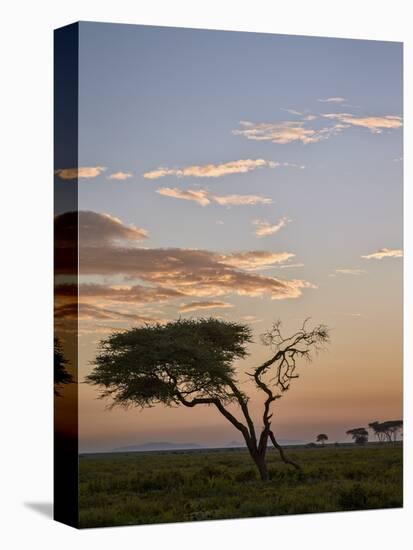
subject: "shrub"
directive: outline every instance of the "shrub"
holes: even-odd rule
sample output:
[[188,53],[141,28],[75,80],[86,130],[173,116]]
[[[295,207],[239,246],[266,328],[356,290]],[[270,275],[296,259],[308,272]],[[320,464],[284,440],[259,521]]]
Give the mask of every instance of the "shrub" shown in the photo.
[[244,469],[236,473],[233,477],[235,481],[240,482],[244,482],[253,481],[257,479],[257,475],[255,470],[252,468],[247,468],[249,469]]
[[366,509],[368,500],[368,496],[366,491],[360,483],[357,483],[345,488],[340,489],[339,492],[338,502],[342,509],[347,510],[359,510]]

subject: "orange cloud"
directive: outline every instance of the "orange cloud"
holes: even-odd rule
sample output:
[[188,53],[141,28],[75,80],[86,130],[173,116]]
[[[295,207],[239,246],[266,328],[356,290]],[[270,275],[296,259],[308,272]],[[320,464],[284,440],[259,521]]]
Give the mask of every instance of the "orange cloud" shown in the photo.
[[182,190],[175,188],[164,187],[156,190],[158,194],[169,197],[196,202],[202,206],[205,206],[214,203],[225,206],[267,204],[272,204],[272,199],[256,195],[215,195],[210,193],[206,190]]
[[402,118],[398,116],[387,115],[383,116],[357,117],[351,114],[345,113],[324,114],[323,117],[329,119],[337,120],[346,125],[350,125],[362,127],[369,129],[373,133],[380,133],[385,129],[399,129],[402,125]]
[[343,268],[339,268],[334,271],[339,274],[350,275],[359,275],[365,273],[366,273],[366,271],[362,269]]
[[[260,141],[268,141],[279,144],[287,144],[295,142],[300,142],[304,144],[315,143],[329,138],[352,126],[357,126],[367,128],[373,133],[380,133],[385,129],[396,129],[402,126],[402,117],[390,115],[365,117],[359,117],[346,113],[328,113],[319,115],[328,121],[338,121],[336,124],[320,127],[315,127],[308,124],[317,118],[315,115],[302,115],[300,120],[288,121],[284,121],[273,123],[256,123],[248,121],[240,121],[241,128],[233,130],[233,134],[242,136],[249,140]],[[329,98],[329,102],[342,100],[345,98]]]
[[106,213],[96,213],[92,211],[79,211],[78,217],[79,239],[82,246],[97,243],[119,241],[138,241],[147,238],[148,234],[147,231],[132,224],[126,225],[118,218]]
[[144,323],[147,322],[154,322],[156,319],[149,317],[142,316],[125,312],[122,312],[95,306],[87,303],[69,304],[60,306],[55,309],[54,318],[58,320],[62,319],[67,320],[73,319],[86,320],[90,319],[111,320],[125,319]]
[[[79,268],[82,276],[116,277],[131,281],[136,280],[136,284],[128,288],[113,286],[105,291],[109,300],[130,301],[162,301],[176,298],[177,296],[203,298],[235,294],[249,296],[267,296],[272,299],[298,298],[304,289],[315,288],[310,282],[297,279],[288,280],[251,273],[254,270],[270,267],[289,260],[294,254],[288,252],[250,251],[235,252],[224,254],[206,250],[178,248],[139,248],[135,243],[146,235],[136,226],[127,226],[115,217],[91,212],[79,213],[79,218],[87,228],[84,238],[80,239],[79,251],[75,242],[70,249],[70,242],[56,240],[56,273],[67,274],[67,258],[78,254]],[[68,213],[56,217],[56,225],[61,227],[77,223],[77,213]],[[81,295],[97,296],[103,290],[96,287],[81,287]]]
[[256,226],[255,233],[257,237],[263,237],[271,235],[276,233],[288,223],[292,221],[287,218],[283,216],[278,222],[274,224],[270,224],[270,223],[266,221],[256,220],[252,223]]
[[294,298],[300,296],[302,288],[314,288],[314,285],[302,280],[285,280],[251,273],[248,269],[258,268],[263,265],[268,266],[271,260],[254,253],[235,253],[231,255],[223,256],[210,251],[189,249],[152,249],[109,247],[95,247],[80,248],[80,269],[82,274],[121,275],[132,278],[137,278],[147,283],[177,290],[188,296],[206,297],[233,294],[256,296],[268,295],[272,299]]
[[313,129],[305,127],[303,122],[297,121],[288,121],[276,123],[255,123],[247,121],[240,121],[241,129],[232,130],[234,135],[239,135],[251,140],[258,141],[270,141],[279,144],[286,144],[298,141],[305,144],[317,142],[324,138],[323,134]]
[[155,170],[150,171],[143,174],[144,178],[149,179],[158,179],[166,176],[189,177],[211,177],[215,178],[227,175],[239,173],[246,173],[257,168],[264,167],[275,168],[279,163],[262,159],[242,159],[219,164],[195,165],[179,168],[167,168],[161,167]]
[[217,301],[200,301],[196,302],[191,302],[186,304],[182,304],[178,309],[183,312],[188,312],[198,310],[206,309],[225,308],[231,308],[235,306],[227,302]]
[[73,302],[73,297],[78,292],[83,302],[94,301],[99,298],[109,301],[139,304],[148,304],[156,302],[163,302],[177,298],[184,297],[184,293],[171,288],[164,288],[160,286],[153,287],[141,285],[108,285],[92,283],[84,283],[77,285],[64,283],[55,286],[54,292],[57,299],[63,303],[66,301]]
[[127,172],[120,171],[113,173],[108,176],[107,175],[107,179],[115,180],[119,180],[122,181],[130,178],[134,175],[130,172]]
[[403,257],[403,251],[400,249],[396,249],[382,248],[377,251],[367,255],[362,255],[361,257],[365,259],[374,259],[381,260],[384,258],[398,258]]
[[189,190],[185,191],[174,188],[165,187],[156,190],[157,193],[164,196],[185,200],[192,201],[196,202],[202,206],[206,206],[212,202],[208,196],[208,192],[204,190]]
[[270,204],[273,202],[272,199],[256,195],[238,195],[234,194],[232,195],[225,195],[221,196],[213,195],[211,197],[213,201],[220,205],[229,206],[233,205],[236,206],[250,205],[263,204]]
[[69,180],[81,178],[85,178],[87,179],[94,178],[98,176],[107,169],[106,167],[98,166],[93,167],[87,167],[71,168],[59,169],[54,172],[60,178],[64,180]]
[[246,252],[240,252],[227,255],[223,255],[220,257],[221,261],[228,265],[238,268],[252,270],[276,265],[287,261],[295,256],[293,253],[284,252],[280,253],[276,253],[267,251],[248,251]]

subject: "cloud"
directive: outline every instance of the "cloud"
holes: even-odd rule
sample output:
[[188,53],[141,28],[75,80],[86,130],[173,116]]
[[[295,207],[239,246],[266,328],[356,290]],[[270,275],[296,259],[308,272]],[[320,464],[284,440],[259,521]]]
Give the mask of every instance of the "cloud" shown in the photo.
[[348,100],[342,97],[328,97],[330,98],[322,99],[318,99],[317,101],[324,103],[342,103]]
[[119,180],[122,181],[130,178],[134,175],[130,172],[127,172],[120,171],[113,173],[108,176],[107,175],[107,179],[115,180]]
[[366,273],[366,271],[362,269],[341,268],[340,268],[336,269],[335,272],[339,274],[350,275],[359,275],[365,273]]
[[198,310],[206,309],[225,308],[231,308],[235,306],[227,302],[219,301],[199,301],[197,302],[192,302],[185,304],[181,304],[178,311],[184,312],[188,312]]
[[98,166],[93,167],[87,167],[71,168],[59,169],[54,172],[60,178],[64,180],[70,180],[80,178],[84,178],[88,179],[97,177],[106,170],[106,167]]
[[287,218],[283,216],[278,222],[274,224],[270,224],[269,222],[260,220],[256,220],[252,223],[256,226],[255,233],[257,237],[263,237],[271,235],[276,233],[283,227],[288,223],[292,221]]
[[402,125],[402,117],[390,115],[381,116],[359,117],[346,113],[329,113],[322,115],[324,118],[337,120],[346,125],[350,125],[367,128],[373,133],[380,133],[386,129],[399,129]]
[[276,123],[255,123],[247,121],[240,121],[241,129],[232,130],[234,135],[239,135],[251,140],[260,141],[270,141],[279,144],[285,144],[299,141],[306,144],[316,142],[322,140],[324,136],[314,129],[304,127],[304,123],[299,121],[287,121]]
[[400,249],[396,249],[382,248],[377,251],[369,254],[367,255],[362,255],[361,257],[365,259],[374,259],[381,260],[384,258],[399,258],[403,257],[403,251]]
[[[330,122],[339,121],[330,125],[320,126],[320,124],[308,124],[319,118],[314,115],[302,115],[300,120],[269,123],[268,122],[256,123],[248,121],[240,121],[241,128],[233,130],[233,134],[242,136],[249,140],[262,141],[268,141],[278,144],[287,144],[295,142],[300,142],[304,144],[314,143],[328,139],[333,136],[352,126],[364,127],[368,129],[373,133],[380,133],[384,130],[396,129],[402,127],[402,117],[390,115],[378,116],[360,117],[347,113],[329,113],[319,115]],[[329,98],[331,102],[333,100],[344,99],[342,98]]]
[[77,239],[78,234],[81,246],[94,246],[119,241],[139,241],[148,237],[147,231],[132,224],[128,225],[124,224],[120,219],[106,213],[98,213],[91,211],[79,211],[79,213],[73,212],[69,212],[56,216],[54,225],[55,237],[57,248],[72,247]]
[[154,287],[139,285],[108,285],[92,283],[83,283],[78,286],[73,284],[60,284],[55,286],[54,291],[56,297],[61,303],[66,297],[69,301],[73,301],[73,296],[78,294],[84,302],[98,298],[109,301],[121,302],[139,304],[146,304],[159,302],[163,302],[184,297],[185,294],[177,290],[170,288],[164,288],[160,286]]
[[276,168],[279,163],[262,159],[243,159],[219,164],[195,165],[180,168],[171,168],[159,167],[158,169],[147,172],[143,174],[144,178],[149,179],[158,179],[166,176],[189,177],[211,177],[215,178],[231,174],[242,173],[246,173],[257,168],[263,167]]
[[272,204],[272,199],[256,195],[239,195],[235,194],[231,195],[215,195],[206,190],[182,190],[175,188],[164,187],[156,190],[157,193],[161,195],[184,200],[192,201],[204,206],[214,203],[225,206],[253,205],[260,204]]
[[204,190],[180,190],[176,188],[163,187],[156,190],[157,193],[164,196],[171,197],[184,200],[192,201],[196,202],[202,206],[210,205],[212,199],[207,195],[209,195],[208,191]]
[[305,169],[305,165],[302,165],[294,163],[286,162],[280,163],[281,166],[286,167],[291,167],[296,168],[301,170]]
[[55,309],[54,318],[58,320],[68,320],[72,319],[87,320],[91,319],[108,320],[114,320],[125,319],[144,323],[148,322],[148,323],[156,321],[154,318],[128,313],[113,310],[95,306],[87,303],[74,303],[60,306]]
[[263,256],[253,252],[222,255],[207,250],[172,248],[161,249],[110,247],[84,247],[79,250],[79,259],[81,274],[114,275],[135,278],[152,285],[157,285],[181,292],[187,296],[207,297],[234,294],[250,296],[268,296],[272,299],[294,298],[300,296],[303,288],[314,288],[314,285],[302,280],[285,280],[251,273],[244,268],[258,268],[276,263],[276,258],[265,257],[266,252],[262,252]]
[[221,196],[215,195],[211,195],[211,199],[216,203],[220,205],[227,206],[238,206],[249,205],[266,204],[270,204],[273,202],[271,198],[264,197],[257,195],[240,195],[235,194],[231,195],[225,195]]
[[227,255],[218,256],[219,260],[228,265],[238,268],[251,270],[274,266],[275,265],[287,261],[295,256],[293,253],[284,252],[280,253],[276,253],[268,251],[248,251],[246,252],[240,252]]
[[304,263],[292,263],[290,264],[285,264],[278,266],[281,268],[279,269],[295,268],[299,268],[304,267]]
[[147,231],[132,224],[126,225],[118,218],[106,213],[98,213],[91,211],[79,211],[78,221],[79,227],[79,238],[82,245],[89,245],[106,243],[116,241],[139,241],[148,237]]
[[[87,212],[81,214],[80,218],[86,216],[88,232],[80,242],[79,251],[74,243],[56,240],[56,274],[68,274],[68,258],[78,258],[81,277],[116,277],[117,281],[131,281],[131,285],[121,286],[105,283],[105,289],[98,285],[81,285],[80,292],[83,302],[89,303],[104,300],[141,303],[170,301],[179,298],[213,298],[234,294],[253,297],[267,296],[271,299],[298,298],[304,289],[315,288],[310,282],[297,279],[284,279],[262,275],[251,271],[278,265],[295,256],[289,252],[251,251],[237,251],[225,253],[199,249],[173,248],[141,248],[136,244],[144,235],[138,227],[125,225],[122,221],[109,215]],[[72,217],[72,224],[76,222],[77,218],[74,212],[57,216],[56,226],[66,225],[58,218]],[[61,294],[70,293],[70,288],[61,288]]]
[[293,109],[289,109],[281,108],[281,110],[298,117],[305,121],[312,121],[318,118],[316,115],[310,114],[306,114],[302,112]]
[[292,114],[298,116],[303,116],[303,113],[293,109],[291,109],[282,108],[280,109],[290,114]]

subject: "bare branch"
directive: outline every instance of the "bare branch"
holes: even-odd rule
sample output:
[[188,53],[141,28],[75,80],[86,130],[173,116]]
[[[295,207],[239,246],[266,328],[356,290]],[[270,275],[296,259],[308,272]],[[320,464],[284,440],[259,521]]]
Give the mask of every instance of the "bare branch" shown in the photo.
[[203,404],[206,405],[214,405],[221,413],[225,417],[243,434],[245,439],[247,443],[251,439],[247,427],[243,424],[233,415],[225,408],[218,398],[195,398],[189,401],[177,390],[177,397],[181,403],[187,407],[192,407]]
[[281,459],[282,459],[284,463],[292,465],[294,468],[301,472],[302,470],[300,466],[295,462],[290,459],[287,458],[283,449],[278,443],[276,440],[274,435],[272,431],[270,431],[269,436],[275,448],[279,451]]

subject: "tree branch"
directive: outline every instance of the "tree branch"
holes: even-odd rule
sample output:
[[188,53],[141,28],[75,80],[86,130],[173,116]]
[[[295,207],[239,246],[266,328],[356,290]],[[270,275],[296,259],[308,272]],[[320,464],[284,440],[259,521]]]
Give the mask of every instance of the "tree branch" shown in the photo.
[[193,407],[200,404],[214,405],[221,413],[228,420],[243,434],[247,445],[251,445],[251,438],[247,427],[243,424],[233,415],[224,407],[218,398],[195,398],[190,401],[184,398],[182,394],[177,390],[176,394],[180,402],[184,405],[188,407]]
[[278,444],[272,431],[269,431],[269,436],[275,448],[279,451],[281,458],[282,459],[284,463],[292,465],[295,468],[301,472],[302,470],[300,466],[295,462],[290,459],[287,458],[282,447]]
[[250,435],[253,442],[255,446],[257,441],[256,438],[256,434],[254,424],[251,418],[248,407],[247,401],[244,397],[241,392],[236,385],[230,378],[226,381],[233,392],[239,404],[244,415],[246,421],[248,425]]

